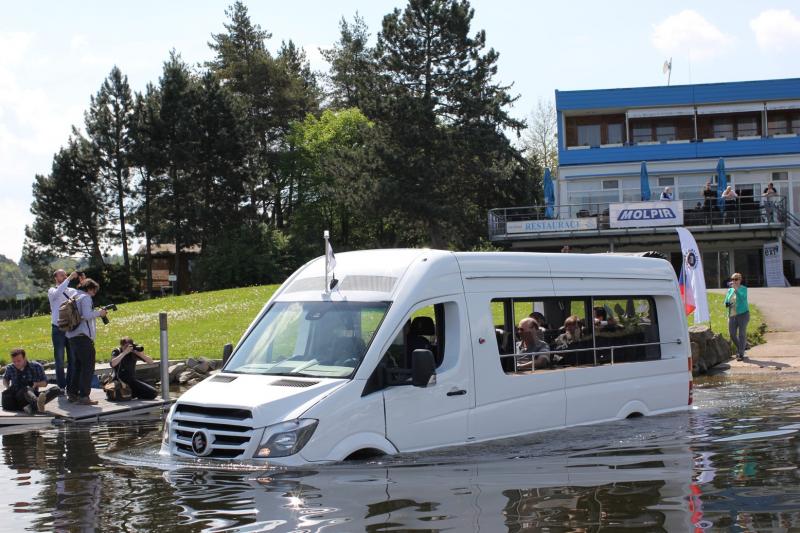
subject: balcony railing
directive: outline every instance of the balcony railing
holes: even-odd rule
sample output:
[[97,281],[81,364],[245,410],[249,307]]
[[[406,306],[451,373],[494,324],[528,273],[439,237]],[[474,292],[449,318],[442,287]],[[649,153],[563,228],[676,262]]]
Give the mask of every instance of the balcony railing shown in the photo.
[[[784,227],[788,224],[785,197],[777,196],[769,200],[760,196],[739,196],[735,199],[726,201],[723,207],[719,206],[716,198],[691,197],[678,199],[683,203],[683,226],[708,226],[712,230],[716,226],[741,226],[745,224],[763,224]],[[611,229],[609,213],[611,203],[617,204],[626,202],[593,202],[576,204],[560,204],[552,207],[552,216],[548,216],[546,207],[542,205],[508,208],[498,208],[490,210],[488,214],[488,227],[490,240],[508,236],[507,226],[508,222],[537,221],[579,221],[583,219],[596,218],[596,224],[591,224],[591,231]],[[532,233],[549,233],[548,229],[526,232],[513,232],[517,234]],[[640,227],[649,227],[644,220]],[[574,228],[573,232],[588,231]],[[686,208],[687,204],[693,208]]]

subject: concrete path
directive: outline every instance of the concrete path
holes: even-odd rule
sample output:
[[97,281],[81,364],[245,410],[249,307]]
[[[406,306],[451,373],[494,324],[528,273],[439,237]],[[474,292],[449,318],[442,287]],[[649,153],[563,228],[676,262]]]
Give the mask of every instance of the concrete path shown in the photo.
[[[769,373],[779,370],[783,372],[800,372],[800,287],[789,287],[787,288],[748,288],[748,301],[760,309],[768,328],[765,337],[766,342],[747,351],[745,362],[729,361],[731,374]],[[722,289],[714,289],[709,291],[723,294],[727,291]]]

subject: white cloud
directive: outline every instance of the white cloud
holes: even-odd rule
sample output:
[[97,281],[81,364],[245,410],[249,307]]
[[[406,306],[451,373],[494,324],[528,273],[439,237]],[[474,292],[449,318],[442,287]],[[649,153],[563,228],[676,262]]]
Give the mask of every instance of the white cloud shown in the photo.
[[791,11],[771,9],[762,12],[755,18],[750,21],[750,26],[755,35],[760,50],[781,52],[787,49],[797,47],[800,42],[800,20]]
[[679,53],[688,53],[693,60],[703,60],[712,58],[725,52],[733,44],[733,38],[725,34],[701,15],[693,10],[684,10],[677,14],[668,17],[655,26],[651,39],[654,46],[665,55],[675,55]]
[[[0,32],[0,67],[19,64],[33,41],[33,34],[24,32]],[[2,74],[0,71],[0,80],[2,80]]]

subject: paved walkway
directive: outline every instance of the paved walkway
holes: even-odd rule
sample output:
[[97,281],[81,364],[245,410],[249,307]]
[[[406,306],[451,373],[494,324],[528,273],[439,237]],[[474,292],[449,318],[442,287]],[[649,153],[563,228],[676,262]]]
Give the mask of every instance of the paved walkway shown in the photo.
[[[767,324],[766,343],[754,347],[747,351],[745,361],[739,362],[733,360],[728,363],[732,374],[768,373],[778,370],[785,372],[800,372],[800,287],[790,287],[786,288],[748,288],[748,301],[759,308]],[[726,293],[724,289],[714,289],[709,292]]]

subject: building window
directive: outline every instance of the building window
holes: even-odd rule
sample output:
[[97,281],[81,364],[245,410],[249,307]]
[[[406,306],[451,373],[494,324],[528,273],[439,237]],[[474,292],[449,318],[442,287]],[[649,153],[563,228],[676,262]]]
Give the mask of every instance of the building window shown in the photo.
[[586,125],[580,125],[577,127],[578,141],[578,146],[599,146],[601,143],[601,126],[598,124],[588,124]]
[[649,123],[642,123],[634,125],[632,132],[633,142],[636,143],[645,142],[649,142],[653,140],[652,133],[652,129]]
[[658,179],[658,183],[659,187],[671,186],[675,185],[674,181],[674,177],[659,177]]
[[777,114],[769,117],[769,135],[784,134],[788,133],[786,116],[782,114],[778,115]]
[[734,137],[734,133],[733,120],[728,117],[721,117],[719,118],[715,118],[712,123],[713,137],[718,138],[725,138],[730,139]]
[[788,180],[788,172],[786,171],[779,171],[777,172],[772,172],[771,174],[772,178],[772,181],[784,181]]
[[759,135],[758,126],[758,121],[756,117],[752,116],[745,116],[737,118],[737,137],[754,136]]
[[795,116],[791,121],[791,133],[800,134],[800,115],[795,115]]
[[604,190],[613,189],[617,189],[619,188],[619,184],[618,180],[605,180],[601,183],[603,183],[603,188]]
[[674,124],[666,123],[659,123],[656,128],[656,137],[658,141],[662,142],[676,140],[676,128]]
[[608,144],[618,144],[624,142],[624,129],[623,124],[619,123],[611,123],[607,125],[607,138]]

